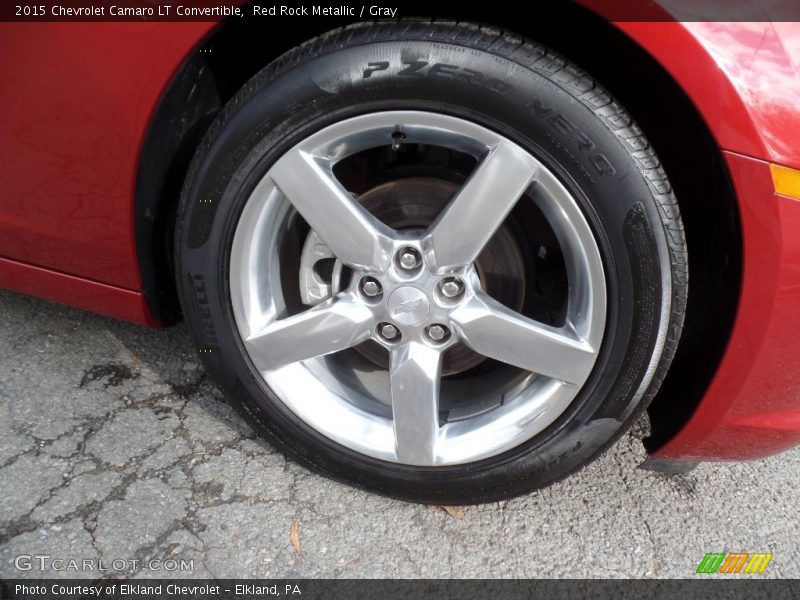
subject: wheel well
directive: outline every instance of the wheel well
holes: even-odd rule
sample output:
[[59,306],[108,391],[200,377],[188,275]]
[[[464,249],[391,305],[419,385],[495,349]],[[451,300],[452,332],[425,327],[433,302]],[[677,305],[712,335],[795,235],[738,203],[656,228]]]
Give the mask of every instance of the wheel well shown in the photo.
[[[565,55],[601,81],[636,119],[655,148],[671,180],[683,217],[689,252],[690,281],[684,329],[672,366],[650,408],[651,436],[644,442],[649,452],[657,449],[685,424],[701,400],[721,360],[733,326],[740,293],[742,265],[742,237],[736,200],[725,164],[709,130],[689,99],[666,71],[640,47],[614,27],[579,6],[566,3],[554,3],[533,22],[521,23],[511,10],[497,10],[490,24],[534,39]],[[188,166],[201,137],[219,110],[245,82],[264,66],[296,45],[348,21],[308,18],[302,28],[272,28],[269,21],[246,19],[227,20],[214,30],[200,45],[211,52],[195,53],[185,62],[161,99],[143,147],[137,181],[135,216],[137,248],[146,297],[156,317],[168,323],[180,319],[172,266],[172,232],[177,201]],[[470,8],[459,8],[458,19],[486,22],[486,14],[469,14]],[[404,8],[405,14],[425,14],[424,4],[411,3],[415,8]]]

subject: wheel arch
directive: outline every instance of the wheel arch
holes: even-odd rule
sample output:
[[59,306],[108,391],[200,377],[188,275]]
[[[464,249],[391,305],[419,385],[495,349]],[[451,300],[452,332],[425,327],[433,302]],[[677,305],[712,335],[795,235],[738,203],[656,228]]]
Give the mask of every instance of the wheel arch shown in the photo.
[[[580,65],[605,85],[636,119],[656,149],[673,184],[685,224],[689,254],[690,288],[683,336],[668,376],[650,407],[651,435],[645,445],[651,452],[665,443],[686,423],[699,404],[720,363],[732,329],[739,298],[742,273],[742,239],[737,204],[725,163],[709,128],[676,80],[633,39],[595,14],[573,3],[550,8],[551,12],[531,24],[515,20],[511,11],[498,11],[491,23],[548,45]],[[136,183],[134,214],[136,246],[145,294],[154,316],[163,322],[175,322],[181,317],[172,267],[172,226],[178,199],[188,166],[202,137],[222,106],[256,72],[291,48],[346,21],[309,19],[301,34],[292,27],[263,37],[264,20],[230,19],[211,29],[178,69],[155,110],[142,149]],[[485,15],[462,14],[463,20],[486,21]],[[618,67],[624,61],[624,74]]]

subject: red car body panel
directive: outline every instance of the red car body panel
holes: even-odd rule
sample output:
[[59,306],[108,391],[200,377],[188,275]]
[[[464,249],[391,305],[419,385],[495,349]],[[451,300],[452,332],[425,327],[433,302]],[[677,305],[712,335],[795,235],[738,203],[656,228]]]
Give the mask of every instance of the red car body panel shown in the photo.
[[[0,92],[0,235],[0,257],[138,292],[142,287],[134,240],[133,210],[136,177],[142,144],[159,98],[180,65],[213,23],[6,23],[0,24],[0,61],[4,83]],[[86,284],[85,300],[72,293],[70,303],[90,309],[97,289]],[[142,314],[121,315],[111,302],[102,312],[142,321]],[[10,287],[4,277],[0,284]]]
[[651,54],[678,81],[704,119],[725,156],[738,200],[744,245],[742,289],[734,330],[719,368],[700,405],[686,425],[670,441],[653,453],[659,457],[687,460],[740,460],[761,458],[800,444],[800,372],[796,360],[800,347],[800,202],[776,195],[767,161],[800,169],[800,113],[796,99],[800,97],[800,43],[800,23],[622,22],[616,25]]
[[142,292],[123,288],[102,283],[21,262],[0,257],[0,287],[14,290],[18,292],[77,307],[109,316],[151,326],[160,326],[159,322],[153,317]]
[[[53,23],[0,25],[0,56],[15,58],[0,61],[4,83],[0,96],[0,234],[0,286],[144,324],[157,325],[146,304],[136,254],[133,207],[139,155],[159,98],[181,64],[215,24],[205,23]],[[735,326],[723,360],[704,399],[686,426],[655,454],[679,460],[761,458],[800,443],[800,370],[793,366],[800,347],[800,202],[775,195],[768,162],[800,168],[800,114],[796,103],[800,93],[797,61],[800,56],[800,26],[796,23],[682,23],[663,21],[615,23],[617,27],[654,57],[680,85],[697,108],[725,156],[738,199],[745,247],[742,295]],[[608,3],[586,0],[581,3],[603,15]]]
[[800,219],[800,202],[775,194],[767,162],[727,152],[725,156],[740,203],[742,225],[745,243],[743,288],[734,329],[722,362],[702,402],[689,421],[670,441],[654,454],[667,458],[739,460],[761,458],[800,444],[800,371],[797,360],[800,343]]

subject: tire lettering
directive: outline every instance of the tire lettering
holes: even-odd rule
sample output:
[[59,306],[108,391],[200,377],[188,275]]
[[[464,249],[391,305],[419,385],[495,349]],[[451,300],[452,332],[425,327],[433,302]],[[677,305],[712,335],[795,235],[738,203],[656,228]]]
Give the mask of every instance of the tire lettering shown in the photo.
[[[489,78],[484,74],[478,71],[444,63],[435,63],[431,65],[425,60],[416,59],[403,61],[404,68],[400,69],[396,74],[405,77],[434,77],[448,79],[453,79],[466,83],[471,86],[485,90],[501,96],[507,96],[514,90],[513,86],[498,78]],[[368,62],[362,73],[362,78],[367,79],[377,72],[390,70],[390,63],[386,61]]]
[[484,79],[483,75],[479,72],[472,69],[466,68],[462,68],[456,77],[457,79],[475,87],[481,87],[482,83]]
[[553,108],[547,106],[540,98],[535,98],[526,105],[537,117],[545,119],[550,125],[561,133],[567,136],[577,144],[578,149],[587,154],[588,161],[599,175],[604,177],[613,175],[617,172],[607,157],[600,153],[592,152],[597,149],[597,145],[582,131]]
[[510,85],[498,79],[491,79],[484,85],[485,89],[501,96],[508,96],[513,90],[513,86]]
[[445,64],[441,63],[437,63],[430,67],[429,75],[433,76],[437,76],[445,78],[450,78],[454,77],[456,73],[459,69],[459,67]]
[[541,117],[546,117],[554,113],[556,111],[553,109],[545,106],[543,102],[540,99],[536,98],[528,104],[527,108],[533,110],[535,115]]
[[218,340],[216,334],[208,298],[208,294],[203,275],[196,273],[189,273],[188,275],[195,307],[201,318],[201,329],[200,352],[205,353],[210,352],[218,347]]
[[372,62],[368,63],[367,67],[363,73],[363,79],[367,79],[371,77],[374,72],[379,71],[387,70],[391,64],[387,61],[380,61],[378,62]]
[[426,66],[428,65],[428,61],[416,60],[410,62],[404,61],[403,64],[408,66],[406,68],[401,70],[398,74],[400,76],[410,76],[421,75],[420,71]]
[[591,163],[601,176],[608,176],[613,175],[617,172],[605,156],[601,154],[595,154],[588,157]]

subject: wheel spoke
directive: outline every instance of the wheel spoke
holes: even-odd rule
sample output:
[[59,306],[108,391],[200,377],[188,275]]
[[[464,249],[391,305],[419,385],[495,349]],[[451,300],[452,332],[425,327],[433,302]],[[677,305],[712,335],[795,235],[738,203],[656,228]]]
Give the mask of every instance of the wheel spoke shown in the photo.
[[570,328],[554,328],[527,318],[507,308],[484,293],[480,293],[469,300],[451,315],[466,344],[480,354],[539,374],[573,384],[583,383],[594,365],[596,352],[588,343],[578,338]]
[[270,176],[277,186],[314,230],[340,260],[352,267],[370,267],[381,270],[387,265],[391,255],[391,229],[376,219],[358,203],[333,175],[330,161],[299,149],[294,149],[280,158],[270,170]]
[[464,186],[431,226],[424,244],[439,273],[472,263],[477,257],[519,199],[534,179],[538,163],[526,152],[511,142],[502,142],[494,147],[468,180]]
[[416,342],[412,342],[392,350],[390,372],[392,407],[397,458],[400,462],[418,465],[433,465],[436,454],[436,441],[439,433],[438,410],[441,367],[441,353],[437,350]]
[[325,355],[357,345],[370,337],[373,318],[372,312],[359,301],[351,296],[341,296],[298,314],[287,318],[272,322],[250,336],[244,341],[254,363],[259,370],[270,370],[306,359]]

